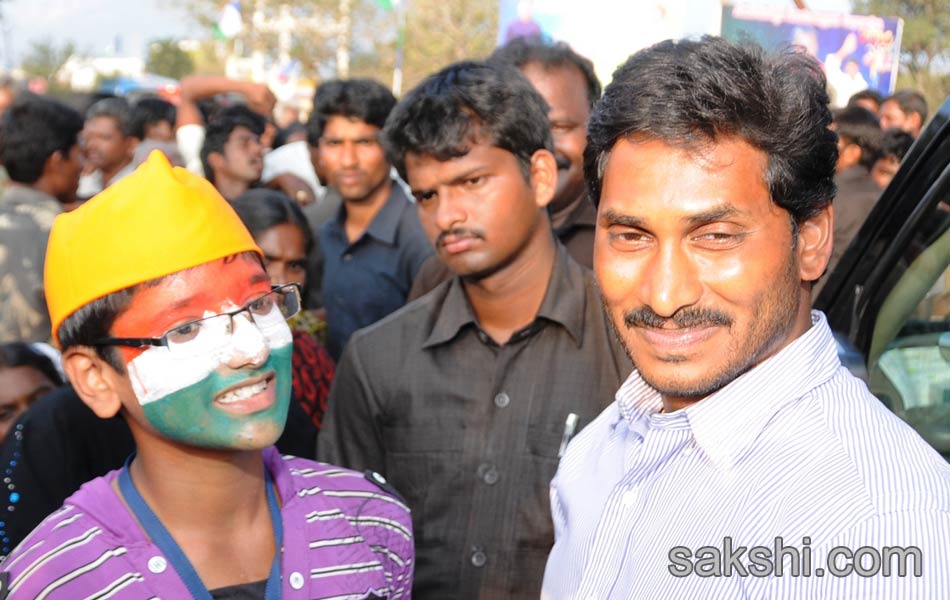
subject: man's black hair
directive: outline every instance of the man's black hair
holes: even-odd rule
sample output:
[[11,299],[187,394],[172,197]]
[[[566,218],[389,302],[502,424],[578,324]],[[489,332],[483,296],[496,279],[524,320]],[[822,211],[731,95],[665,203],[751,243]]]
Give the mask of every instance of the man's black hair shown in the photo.
[[393,111],[383,131],[383,136],[390,158],[402,177],[406,180],[405,157],[407,152],[431,156],[441,161],[466,155],[473,144],[482,143],[500,148],[516,155],[526,180],[529,175],[532,154],[541,149],[552,150],[553,145],[546,103],[526,78],[514,67],[499,63],[463,61],[451,65],[428,77],[406,95]]
[[601,84],[595,73],[592,61],[578,54],[565,41],[549,42],[537,37],[517,37],[495,50],[488,60],[510,65],[520,69],[531,63],[536,63],[547,69],[561,68],[573,66],[578,69],[586,81],[589,104],[592,107],[600,97],[602,90]]
[[57,150],[67,157],[70,151],[78,142],[78,137],[85,123],[79,112],[57,101],[27,93],[21,93],[6,111],[0,124],[0,161],[5,166],[11,180],[19,183],[34,184],[41,176],[46,162]]
[[857,145],[861,150],[861,157],[858,163],[869,171],[881,155],[882,131],[877,116],[862,106],[852,106],[835,111],[833,121],[838,135],[847,143]]
[[214,174],[208,159],[211,153],[224,153],[224,146],[235,129],[243,126],[259,137],[264,132],[267,120],[244,105],[235,105],[222,110],[212,117],[206,126],[205,137],[200,153],[200,157],[206,179],[214,184]]
[[881,138],[881,156],[886,157],[891,156],[901,161],[914,143],[914,137],[910,134],[898,128],[891,128],[883,131]]
[[921,126],[926,122],[928,114],[928,108],[926,100],[923,95],[914,90],[906,89],[895,91],[897,92],[885,99],[884,102],[891,101],[895,101],[898,105],[903,113],[907,114],[916,113],[920,115]]
[[275,137],[273,147],[275,149],[288,143],[290,136],[300,133],[307,133],[309,137],[307,126],[305,124],[297,122],[293,122],[285,128],[279,129]]
[[765,178],[773,203],[788,211],[797,224],[828,206],[835,194],[834,176],[837,159],[836,134],[828,129],[831,119],[824,75],[819,63],[798,48],[767,55],[759,46],[734,44],[718,37],[705,36],[699,40],[665,41],[636,53],[617,69],[590,118],[585,156],[585,175],[593,202],[599,203],[604,169],[611,149],[619,139],[653,139],[697,154],[720,139],[739,138],[767,155]]
[[132,135],[141,140],[145,140],[146,129],[163,121],[168,122],[173,129],[175,125],[177,111],[173,104],[160,98],[154,97],[147,97],[139,100],[132,108],[130,129]]
[[308,139],[313,146],[317,145],[328,120],[334,116],[354,118],[382,129],[397,100],[389,89],[377,81],[369,79],[352,79],[350,80],[333,80],[325,82],[318,87],[314,93],[313,108],[308,124]]
[[102,117],[112,118],[115,122],[122,135],[127,137],[132,135],[132,128],[131,124],[132,114],[128,101],[123,98],[116,97],[112,98],[105,98],[94,103],[87,111],[85,116],[87,121],[97,118]]
[[864,90],[857,92],[850,97],[847,103],[847,107],[856,106],[860,106],[859,101],[864,100],[872,100],[879,108],[884,99],[882,94],[875,90],[869,88]]

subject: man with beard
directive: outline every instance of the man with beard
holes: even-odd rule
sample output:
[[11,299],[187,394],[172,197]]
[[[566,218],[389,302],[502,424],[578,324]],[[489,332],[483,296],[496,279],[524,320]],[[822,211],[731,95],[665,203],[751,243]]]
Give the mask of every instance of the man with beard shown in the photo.
[[810,310],[810,286],[823,272],[832,250],[835,142],[822,68],[811,57],[793,51],[769,56],[759,49],[708,37],[698,41],[665,41],[636,54],[617,70],[590,120],[585,176],[598,209],[594,264],[607,312],[636,367],[608,408],[571,443],[552,483],[552,507],[557,539],[546,568],[542,598],[936,598],[946,594],[950,543],[950,466],[909,427],[888,410],[838,360],[834,338],[822,313]]
[[378,82],[365,79],[327,81],[316,91],[309,135],[318,142],[318,171],[326,176],[325,184],[341,195],[342,203],[336,215],[320,227],[318,238],[324,262],[321,288],[327,315],[329,352],[337,361],[352,333],[381,319],[405,304],[411,285],[422,264],[432,253],[413,206],[403,190],[392,178],[390,164],[377,137],[396,101],[391,92]]
[[[495,50],[489,60],[518,68],[540,94],[547,104],[558,172],[557,186],[552,200],[548,207],[554,232],[573,258],[583,266],[592,267],[593,244],[596,212],[588,197],[583,178],[583,155],[586,144],[586,127],[591,109],[601,94],[601,87],[590,60],[578,54],[563,42],[550,43],[537,38],[516,38],[507,44]],[[410,299],[418,298],[452,276],[452,271],[435,255],[423,265],[410,293]]]
[[548,486],[565,443],[608,403],[631,367],[620,345],[611,336],[590,271],[574,261],[552,233],[547,209],[558,181],[544,101],[513,66],[462,61],[427,78],[395,108],[383,131],[393,162],[412,188],[422,225],[440,257],[456,274],[423,298],[352,337],[339,364],[318,446],[318,456],[354,468],[380,470],[407,499],[416,526],[417,558],[413,599],[536,599],[553,533],[548,505]]

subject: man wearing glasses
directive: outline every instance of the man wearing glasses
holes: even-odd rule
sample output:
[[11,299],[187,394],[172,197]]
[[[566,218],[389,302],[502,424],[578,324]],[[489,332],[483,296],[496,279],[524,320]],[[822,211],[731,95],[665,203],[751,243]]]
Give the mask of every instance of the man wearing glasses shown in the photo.
[[299,291],[294,284],[271,288],[256,245],[234,212],[209,183],[181,169],[172,169],[158,152],[134,173],[53,225],[45,268],[53,336],[63,351],[63,365],[80,398],[101,418],[124,415],[138,448],[123,468],[87,483],[7,556],[0,572],[0,598],[252,598],[407,597],[412,581],[413,543],[408,509],[380,477],[280,455],[271,446],[283,430],[290,399],[291,333],[284,320],[299,311]]

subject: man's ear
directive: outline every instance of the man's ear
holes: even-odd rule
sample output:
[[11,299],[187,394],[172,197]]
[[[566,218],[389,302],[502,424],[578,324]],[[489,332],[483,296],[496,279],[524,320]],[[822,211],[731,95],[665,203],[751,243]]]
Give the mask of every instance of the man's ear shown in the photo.
[[70,382],[81,399],[99,418],[109,418],[115,416],[122,406],[118,385],[119,379],[123,376],[98,355],[95,349],[87,346],[76,346],[65,350],[62,359],[62,364]]
[[557,183],[557,166],[555,157],[550,151],[542,149],[536,151],[532,156],[530,162],[530,182],[534,191],[536,204],[540,207],[547,206],[553,198]]
[[859,164],[860,162],[863,150],[860,146],[854,143],[849,143],[840,151],[839,158],[839,163],[844,167],[850,167]]
[[833,249],[834,215],[834,210],[830,202],[826,207],[813,216],[800,223],[797,248],[799,262],[800,278],[804,281],[815,281],[823,274],[828,264]]
[[222,169],[224,167],[225,161],[223,154],[216,152],[210,152],[208,155],[208,163],[211,167],[213,171],[217,171]]
[[59,174],[63,166],[67,159],[62,150],[57,150],[50,154],[47,158],[43,165],[42,174],[41,176],[49,178],[54,177]]

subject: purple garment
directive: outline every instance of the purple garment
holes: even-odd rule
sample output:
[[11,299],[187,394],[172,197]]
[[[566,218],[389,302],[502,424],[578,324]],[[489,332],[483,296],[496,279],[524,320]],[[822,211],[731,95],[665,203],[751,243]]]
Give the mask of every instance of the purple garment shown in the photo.
[[[410,514],[403,502],[359,473],[303,459],[282,456],[272,447],[263,454],[283,503],[282,599],[360,598],[375,597],[393,599],[410,597],[414,556]],[[140,599],[156,597],[166,599],[190,597],[187,589],[169,561],[147,537],[111,486],[120,471],[114,471],[87,483],[58,510],[42,522],[3,562],[1,577],[7,577],[11,599],[73,600],[80,598]]]

